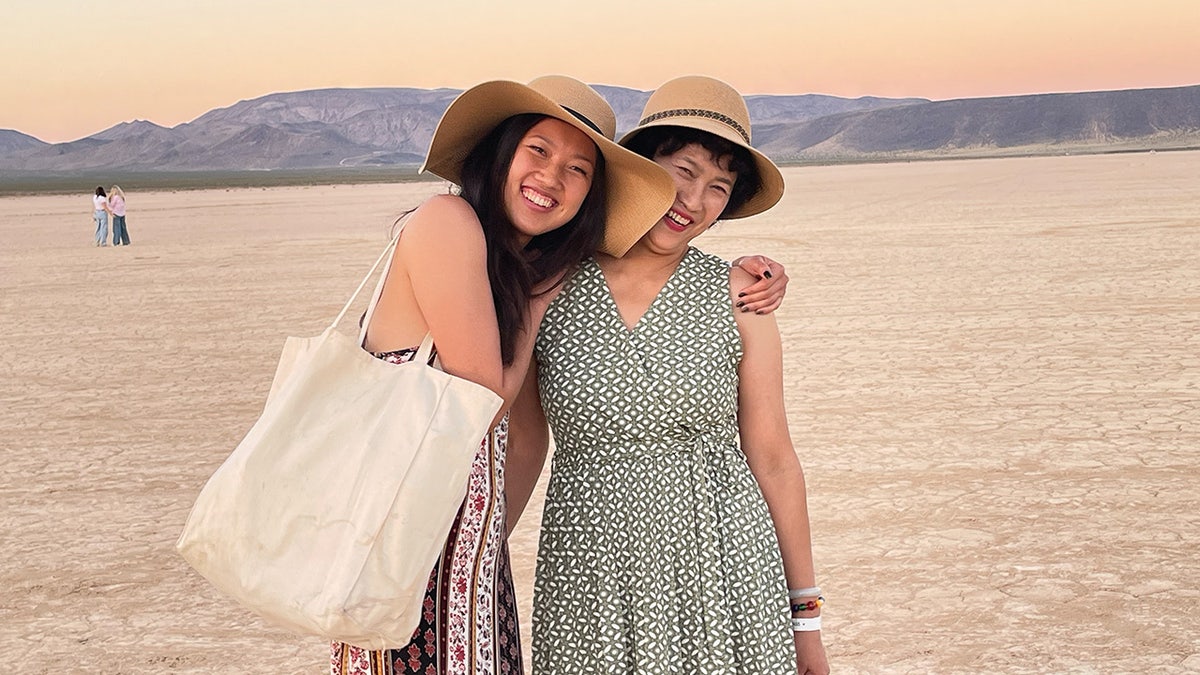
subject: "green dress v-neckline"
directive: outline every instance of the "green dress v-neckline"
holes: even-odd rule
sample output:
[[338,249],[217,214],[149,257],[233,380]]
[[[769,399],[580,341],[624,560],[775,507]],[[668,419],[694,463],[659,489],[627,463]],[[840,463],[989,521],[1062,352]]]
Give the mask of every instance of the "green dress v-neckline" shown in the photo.
[[618,324],[624,331],[627,336],[631,337],[639,333],[639,329],[647,322],[647,318],[652,316],[658,306],[663,302],[663,298],[671,291],[674,283],[684,265],[684,261],[697,250],[690,246],[651,302],[639,317],[632,327],[626,323],[603,269],[597,261],[593,260],[608,306]]

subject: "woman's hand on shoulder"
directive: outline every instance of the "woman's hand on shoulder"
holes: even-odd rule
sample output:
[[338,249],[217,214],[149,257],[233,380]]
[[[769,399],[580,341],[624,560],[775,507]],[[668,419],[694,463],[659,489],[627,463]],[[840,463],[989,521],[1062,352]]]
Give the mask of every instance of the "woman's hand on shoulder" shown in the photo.
[[[770,324],[774,325],[774,318],[769,311],[759,309],[757,310],[747,302],[747,298],[751,297],[754,288],[762,282],[747,271],[740,267],[731,267],[730,272],[730,281],[731,301],[733,305],[734,314],[740,327],[750,319],[768,319]],[[761,321],[752,321],[748,323],[766,323]]]
[[[743,436],[743,447],[747,446],[747,436],[753,436],[757,440],[766,439],[770,442],[754,443],[755,447],[777,445],[778,432],[782,431],[786,440],[786,415],[783,408],[782,375],[782,342],[774,315],[735,311],[734,316],[742,343],[742,358],[739,368],[739,422]],[[739,268],[731,268],[730,293],[736,301],[739,293],[754,283],[754,277]]]
[[782,303],[789,279],[783,266],[770,258],[759,255],[739,257],[732,262],[733,267],[749,274],[754,279],[735,301],[743,303],[736,309],[753,313],[766,314],[774,312]]

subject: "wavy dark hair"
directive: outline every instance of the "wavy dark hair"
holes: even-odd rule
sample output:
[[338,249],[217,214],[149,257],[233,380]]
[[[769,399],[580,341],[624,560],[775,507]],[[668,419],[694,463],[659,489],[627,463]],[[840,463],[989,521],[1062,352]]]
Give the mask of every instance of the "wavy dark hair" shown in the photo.
[[626,145],[628,149],[651,160],[658,155],[670,156],[689,144],[697,144],[707,150],[718,163],[726,157],[730,157],[727,169],[737,175],[726,206],[718,220],[739,208],[762,189],[762,181],[751,153],[744,148],[714,134],[688,127],[664,125],[649,127],[634,136]]
[[554,230],[534,237],[523,248],[518,242],[517,233],[504,208],[504,187],[513,158],[525,134],[546,116],[538,114],[521,114],[506,119],[481,140],[469,153],[462,167],[460,196],[470,204],[481,222],[486,241],[488,273],[499,327],[502,361],[509,366],[514,360],[516,342],[523,328],[524,316],[536,285],[556,277],[560,284],[565,272],[594,253],[602,241],[606,215],[605,165],[603,155],[597,150],[591,187],[576,215],[564,225]]

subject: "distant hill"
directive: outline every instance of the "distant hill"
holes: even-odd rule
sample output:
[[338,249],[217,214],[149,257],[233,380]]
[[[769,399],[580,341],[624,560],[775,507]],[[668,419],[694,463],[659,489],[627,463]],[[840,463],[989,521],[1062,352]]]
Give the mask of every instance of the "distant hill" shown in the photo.
[[[752,95],[746,97],[747,106],[756,129],[760,124],[801,122],[832,114],[930,102],[920,98],[892,99],[873,97],[864,97],[853,99],[817,94],[798,95]],[[594,86],[613,107],[618,123],[618,137],[635,127],[640,118],[641,112],[650,96],[650,92],[603,85]]]
[[12,152],[45,146],[48,144],[36,138],[14,130],[0,129],[0,158]]
[[[1200,147],[1200,86],[1188,87],[935,101],[923,99],[845,98],[813,94],[748,96],[756,146],[778,161],[847,161],[998,154],[1028,154],[1115,149]],[[301,170],[337,167],[414,167],[419,165],[441,114],[460,91],[451,89],[370,88],[362,89],[328,89],[272,94],[211,111],[190,122],[169,129],[146,121],[126,122],[77,141],[50,145],[16,131],[0,131],[0,167],[8,176],[50,172],[62,174],[90,170],[155,172],[198,171]],[[599,84],[597,88],[615,108],[620,134],[635,125],[649,92]]]
[[801,122],[841,113],[890,108],[917,104],[930,103],[928,99],[916,98],[894,99],[867,96],[854,99],[850,99],[818,94],[805,94],[803,95],[752,95],[746,97],[748,107],[751,112],[752,121],[756,129],[762,125],[771,124]]
[[768,124],[756,129],[756,146],[776,160],[885,158],[891,156],[910,157],[983,154],[1032,154],[1124,148],[1200,147],[1200,86],[1189,87],[952,100],[829,115],[797,124]]
[[[213,110],[188,123],[168,129],[145,121],[124,123],[77,141],[39,147],[29,145],[0,150],[0,168],[21,172],[67,172],[101,168],[125,171],[152,171],[243,170],[389,166],[419,166],[440,116],[461,91],[451,89],[371,88],[365,89],[326,89],[273,94]],[[812,95],[808,96],[754,96],[747,101],[753,117],[791,122],[810,119],[825,114],[925,100],[851,99]],[[607,86],[596,87],[613,105],[622,130],[634,127],[650,92]]]

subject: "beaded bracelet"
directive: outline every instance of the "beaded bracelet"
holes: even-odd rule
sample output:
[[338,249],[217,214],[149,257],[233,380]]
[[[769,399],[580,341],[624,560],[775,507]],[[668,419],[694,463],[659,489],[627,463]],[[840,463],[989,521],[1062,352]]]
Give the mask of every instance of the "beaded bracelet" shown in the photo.
[[825,603],[825,598],[822,596],[818,596],[815,600],[811,600],[806,602],[791,603],[791,610],[793,613],[807,611],[811,611],[822,607]]
[[821,616],[810,618],[791,618],[791,625],[793,632],[813,632],[821,630]]

